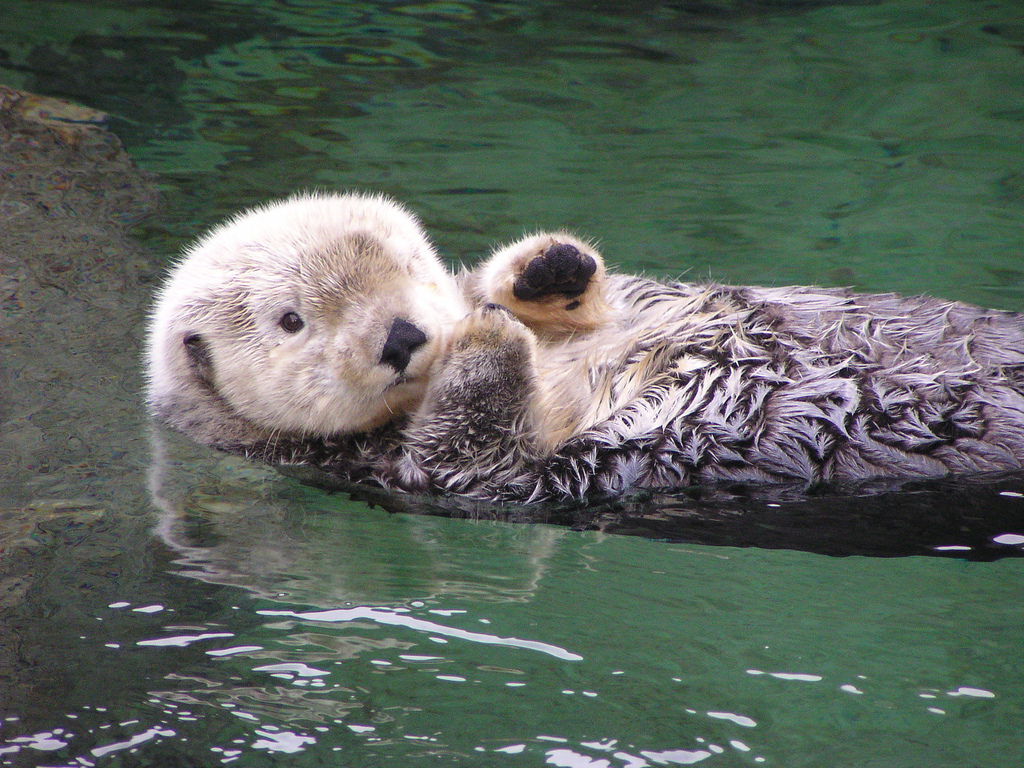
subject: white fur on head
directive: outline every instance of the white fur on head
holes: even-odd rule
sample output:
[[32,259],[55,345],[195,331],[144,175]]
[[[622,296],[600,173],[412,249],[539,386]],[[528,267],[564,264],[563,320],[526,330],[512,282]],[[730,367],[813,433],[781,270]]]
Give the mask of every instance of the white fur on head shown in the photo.
[[[448,328],[468,311],[454,280],[438,258],[417,220],[400,205],[383,197],[354,194],[304,194],[246,211],[217,227],[188,249],[159,294],[151,320],[147,354],[150,406],[160,418],[204,441],[243,440],[276,432],[324,435],[357,432],[372,428],[419,404],[429,366],[446,341]],[[412,323],[427,336],[402,373],[381,362],[381,349],[396,318]],[[290,312],[302,319],[301,329],[288,331],[281,321]]]

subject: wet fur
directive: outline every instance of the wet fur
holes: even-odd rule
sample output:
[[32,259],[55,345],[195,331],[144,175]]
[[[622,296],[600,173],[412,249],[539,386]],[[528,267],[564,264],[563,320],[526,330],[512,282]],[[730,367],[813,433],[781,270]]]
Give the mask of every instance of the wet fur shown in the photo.
[[[312,465],[344,481],[368,481],[405,491],[455,493],[483,499],[538,500],[620,493],[631,488],[676,487],[717,480],[829,482],[888,476],[917,477],[1021,468],[1024,455],[1024,322],[1019,315],[924,297],[860,294],[841,289],[735,287],[711,284],[667,283],[608,273],[595,249],[565,233],[533,235],[496,252],[484,264],[437,289],[449,297],[438,318],[419,311],[416,321],[431,325],[431,346],[422,352],[423,387],[381,421],[360,425],[346,416],[335,429],[290,430],[241,416],[216,385],[217,360],[230,350],[230,338],[203,363],[182,354],[182,324],[169,345],[152,342],[150,403],[158,417],[201,441],[273,462]],[[521,289],[525,271],[565,246],[595,263],[589,279],[556,274],[538,296]],[[358,272],[361,293],[344,301],[373,301],[375,271],[399,269],[389,261],[413,258],[397,246],[389,250],[385,265],[362,261],[355,246],[335,279],[346,283],[348,271]],[[151,331],[153,340],[168,340],[162,325],[181,320],[166,288]],[[380,220],[409,215],[393,204],[349,196],[345,205],[390,205]],[[365,320],[383,327],[403,305],[399,298]],[[216,245],[229,255],[233,244],[215,230],[191,254]],[[340,215],[325,238],[349,238],[351,225]],[[369,369],[379,347],[379,332],[361,364]],[[309,288],[332,298],[318,273]],[[419,290],[398,282],[385,283],[398,293]],[[158,370],[173,353],[170,381]],[[297,254],[299,263],[314,261],[313,252]],[[188,259],[178,273],[189,274]]]

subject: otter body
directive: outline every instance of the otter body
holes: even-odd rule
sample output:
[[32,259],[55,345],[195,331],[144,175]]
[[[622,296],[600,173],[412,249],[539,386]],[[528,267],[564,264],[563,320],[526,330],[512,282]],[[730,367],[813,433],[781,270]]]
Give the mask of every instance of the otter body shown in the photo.
[[667,283],[608,273],[595,249],[566,233],[533,235],[498,251],[477,269],[453,277],[443,268],[413,217],[384,199],[350,196],[298,197],[247,213],[215,230],[189,251],[160,296],[151,326],[149,403],[157,418],[207,444],[276,463],[311,465],[344,481],[367,481],[406,491],[455,493],[488,500],[562,499],[724,480],[809,483],[1019,469],[1024,465],[1024,320],[1018,315],[928,298],[862,294],[840,289],[731,287],[711,284]]

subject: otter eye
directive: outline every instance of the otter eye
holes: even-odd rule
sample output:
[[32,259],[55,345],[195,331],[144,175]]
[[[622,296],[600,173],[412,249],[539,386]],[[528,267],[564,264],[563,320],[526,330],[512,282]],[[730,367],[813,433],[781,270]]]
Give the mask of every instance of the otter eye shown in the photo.
[[287,312],[280,319],[279,324],[283,330],[289,333],[296,333],[304,327],[304,322],[296,312]]

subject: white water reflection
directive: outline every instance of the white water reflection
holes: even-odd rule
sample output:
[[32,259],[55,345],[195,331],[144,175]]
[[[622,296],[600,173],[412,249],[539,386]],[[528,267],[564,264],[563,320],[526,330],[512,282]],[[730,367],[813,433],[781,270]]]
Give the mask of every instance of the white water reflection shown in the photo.
[[1003,534],[998,536],[994,537],[993,542],[1006,545],[1019,545],[1024,544],[1024,535],[1016,534]]
[[254,749],[264,749],[271,752],[293,753],[303,751],[307,745],[316,744],[316,739],[310,736],[298,734],[290,731],[279,731],[275,728],[269,726],[262,729],[257,729],[256,734],[262,737],[251,744]]
[[758,724],[754,720],[748,717],[728,712],[709,712],[706,714],[711,718],[727,720],[744,727],[754,727]]
[[170,729],[154,726],[124,742],[117,742],[97,748],[91,750],[91,754],[95,757],[101,757],[111,753],[134,748],[159,736],[164,737],[171,737],[176,735],[175,731]]
[[954,691],[950,691],[946,694],[952,697],[965,696],[979,698],[995,698],[995,693],[987,690],[978,688],[961,686]]
[[752,669],[748,669],[747,674],[756,676],[763,675],[767,675],[776,679],[792,681],[814,682],[818,682],[822,680],[822,676],[815,674],[780,672],[767,672],[760,670]]
[[220,649],[210,650],[206,651],[207,655],[215,657],[221,657],[262,650],[263,646],[253,645],[243,645]]
[[29,736],[17,737],[10,740],[12,746],[0,748],[0,755],[19,751],[22,747],[42,751],[53,751],[67,746],[68,742],[61,740],[73,736],[59,728],[52,731],[43,732]]
[[385,625],[402,626],[419,631],[491,645],[497,645],[522,648],[542,652],[563,660],[572,661],[581,661],[583,657],[554,645],[541,642],[510,637],[504,638],[488,634],[468,631],[409,616],[404,609],[391,609],[367,607],[301,613],[287,611],[263,610],[256,612],[260,615],[290,617],[311,621],[332,622],[347,622],[359,620],[368,620]]
[[712,752],[707,750],[670,750],[660,752],[642,751],[641,755],[661,765],[671,764],[682,765],[694,764],[712,756]]
[[213,639],[233,637],[233,633],[204,633],[197,635],[184,635],[137,641],[135,645],[142,646],[169,647],[185,647],[193,643]]
[[283,674],[290,679],[295,676],[304,677],[320,677],[330,674],[325,670],[320,670],[301,663],[281,663],[254,667],[252,671],[277,673],[279,675]]

